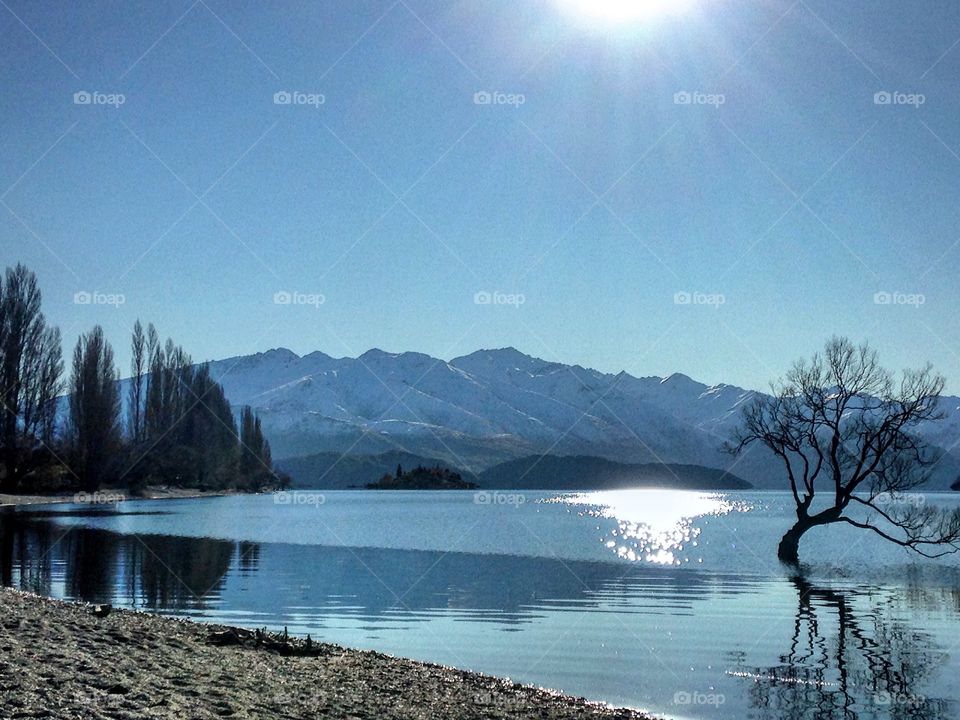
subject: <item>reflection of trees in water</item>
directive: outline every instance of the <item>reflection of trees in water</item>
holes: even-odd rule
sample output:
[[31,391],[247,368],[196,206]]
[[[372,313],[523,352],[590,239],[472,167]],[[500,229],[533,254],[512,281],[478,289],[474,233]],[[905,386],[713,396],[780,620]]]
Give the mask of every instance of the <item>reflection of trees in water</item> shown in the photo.
[[[50,528],[42,530],[30,526],[20,521],[15,512],[0,512],[0,583],[8,587],[15,586],[22,590],[45,595],[51,595],[54,552],[65,533],[63,530],[55,531]],[[20,558],[36,558],[33,562],[22,566]],[[17,565],[19,569],[15,583],[14,570]]]
[[5,518],[9,514],[0,510],[0,545],[0,584],[6,587],[12,586],[13,580],[14,534],[8,527],[8,523]]
[[93,602],[107,602],[113,598],[114,569],[118,542],[117,537],[103,532],[78,530],[66,534],[61,541],[58,549],[65,557],[68,570],[66,577],[66,592],[68,596]]
[[238,564],[241,574],[247,575],[258,568],[260,563],[260,544],[246,541],[240,541],[237,548],[238,554]]
[[747,692],[753,712],[750,717],[795,720],[812,718],[862,720],[877,718],[913,718],[920,720],[944,718],[950,707],[950,701],[923,696],[924,689],[946,658],[928,633],[912,630],[901,622],[889,621],[875,602],[867,613],[854,606],[863,593],[814,586],[802,578],[792,578],[799,597],[790,647],[777,666],[747,669],[743,665],[744,654],[736,654],[744,680],[752,682]]
[[140,587],[134,589],[130,599],[142,602],[145,607],[152,609],[182,609],[190,607],[203,608],[208,594],[219,594],[236,547],[235,543],[218,540],[162,536],[135,536],[129,546],[132,561],[136,563],[138,572],[130,574],[140,579]]
[[65,596],[72,599],[94,602],[112,601],[136,607],[173,610],[204,607],[209,597],[219,595],[235,554],[242,570],[248,573],[256,570],[259,563],[259,546],[254,543],[237,543],[213,539],[147,535],[123,535],[97,529],[83,528],[66,529],[50,522],[9,513],[0,515],[0,583],[47,595],[53,594],[54,580],[62,576]]

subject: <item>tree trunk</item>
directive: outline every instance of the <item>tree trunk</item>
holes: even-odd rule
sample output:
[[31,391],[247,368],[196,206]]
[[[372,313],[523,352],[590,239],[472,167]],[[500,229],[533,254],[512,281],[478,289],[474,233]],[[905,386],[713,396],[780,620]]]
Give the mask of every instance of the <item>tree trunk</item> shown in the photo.
[[15,493],[19,482],[17,463],[17,452],[15,446],[9,445],[0,450],[2,457],[4,476],[0,481],[0,491],[8,493]]
[[793,566],[799,565],[798,552],[800,537],[815,524],[807,518],[803,518],[798,520],[795,525],[788,530],[784,535],[781,540],[778,547],[778,559],[784,563]]

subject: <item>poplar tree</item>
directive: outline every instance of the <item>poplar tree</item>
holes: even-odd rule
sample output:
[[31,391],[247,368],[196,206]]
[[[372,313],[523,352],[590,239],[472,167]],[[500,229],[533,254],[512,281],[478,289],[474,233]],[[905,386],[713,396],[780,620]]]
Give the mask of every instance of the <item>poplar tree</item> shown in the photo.
[[70,384],[69,417],[67,434],[72,466],[85,490],[96,490],[104,481],[112,480],[121,446],[121,436],[119,376],[114,364],[113,350],[105,338],[102,329],[98,324],[91,332],[80,337],[74,349]]
[[0,283],[0,471],[0,490],[15,491],[23,479],[49,459],[54,438],[56,411],[56,399],[62,388],[61,376],[63,368],[59,329],[48,326],[41,310],[41,295],[35,274],[19,263],[15,268],[7,268],[4,279]]

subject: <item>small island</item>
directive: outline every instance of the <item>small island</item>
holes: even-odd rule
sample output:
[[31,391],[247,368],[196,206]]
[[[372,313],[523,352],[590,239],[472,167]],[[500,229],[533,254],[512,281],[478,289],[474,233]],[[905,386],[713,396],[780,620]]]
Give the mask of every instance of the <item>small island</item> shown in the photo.
[[395,475],[386,474],[377,482],[366,485],[367,489],[388,490],[469,490],[478,488],[476,484],[463,480],[460,474],[449,469],[438,466],[427,468],[420,465],[413,470],[405,472],[399,464]]

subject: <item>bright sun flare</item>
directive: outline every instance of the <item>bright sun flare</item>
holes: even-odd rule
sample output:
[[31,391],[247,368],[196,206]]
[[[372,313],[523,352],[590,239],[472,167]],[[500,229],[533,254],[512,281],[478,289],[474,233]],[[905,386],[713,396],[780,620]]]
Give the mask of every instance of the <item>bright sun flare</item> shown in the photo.
[[617,23],[647,20],[675,13],[688,4],[688,0],[563,0],[564,4],[579,15],[596,20]]

